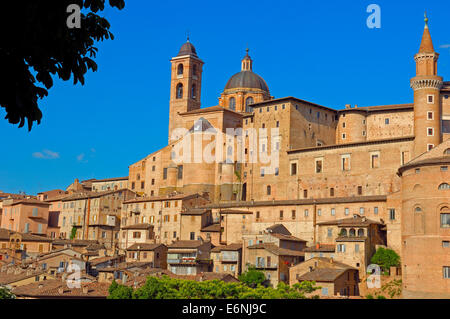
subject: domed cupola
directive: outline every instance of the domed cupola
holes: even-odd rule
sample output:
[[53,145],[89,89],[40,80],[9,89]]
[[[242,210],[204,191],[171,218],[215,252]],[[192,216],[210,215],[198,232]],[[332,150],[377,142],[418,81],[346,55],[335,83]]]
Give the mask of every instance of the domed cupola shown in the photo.
[[271,99],[270,92],[267,84],[262,77],[253,72],[253,62],[248,53],[250,49],[247,49],[244,57],[241,62],[241,71],[232,76],[227,83],[220,99],[219,100],[219,105],[226,107],[234,111],[248,113],[252,112],[250,105],[256,103]]
[[188,36],[187,41],[187,42],[183,44],[177,56],[192,56],[197,57],[197,53],[195,48],[193,44],[190,41]]

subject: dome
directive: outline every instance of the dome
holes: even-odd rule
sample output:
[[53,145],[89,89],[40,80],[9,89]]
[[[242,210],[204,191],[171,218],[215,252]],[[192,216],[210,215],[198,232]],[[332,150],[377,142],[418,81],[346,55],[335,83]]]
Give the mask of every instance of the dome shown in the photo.
[[197,57],[196,49],[195,48],[192,43],[189,42],[189,39],[187,42],[183,44],[177,56],[181,56],[190,55]]
[[251,88],[260,89],[269,93],[269,89],[264,79],[252,71],[246,70],[247,71],[242,71],[232,76],[225,86],[225,90],[231,89],[242,88]]

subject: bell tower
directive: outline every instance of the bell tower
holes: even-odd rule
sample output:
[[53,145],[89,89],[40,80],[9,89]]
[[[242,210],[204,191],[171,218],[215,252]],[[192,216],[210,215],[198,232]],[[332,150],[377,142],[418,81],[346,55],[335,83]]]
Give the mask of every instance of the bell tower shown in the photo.
[[419,51],[415,56],[416,68],[416,77],[411,79],[411,86],[414,91],[414,132],[415,136],[414,149],[414,156],[416,157],[430,150],[442,142],[441,131],[441,118],[440,93],[443,83],[443,78],[437,75],[437,62],[440,55],[434,51],[434,49],[428,25],[428,19],[425,13],[425,26]]
[[174,133],[177,128],[182,128],[182,117],[178,114],[201,108],[200,107],[201,89],[202,69],[204,62],[198,58],[195,48],[187,37],[187,42],[183,44],[177,56],[171,59],[171,82],[170,103],[169,126],[169,134],[168,138],[169,144],[177,140],[181,137]]

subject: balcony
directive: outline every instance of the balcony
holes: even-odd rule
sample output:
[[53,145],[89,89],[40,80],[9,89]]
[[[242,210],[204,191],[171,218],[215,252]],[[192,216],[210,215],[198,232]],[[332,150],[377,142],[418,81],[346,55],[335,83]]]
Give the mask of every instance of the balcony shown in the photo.
[[278,265],[277,263],[273,263],[267,264],[263,262],[261,263],[257,263],[253,265],[256,269],[267,270],[274,270],[278,269]]
[[169,259],[168,257],[167,262],[169,264],[193,264],[197,263],[197,261],[196,257],[181,257],[183,258],[173,259]]

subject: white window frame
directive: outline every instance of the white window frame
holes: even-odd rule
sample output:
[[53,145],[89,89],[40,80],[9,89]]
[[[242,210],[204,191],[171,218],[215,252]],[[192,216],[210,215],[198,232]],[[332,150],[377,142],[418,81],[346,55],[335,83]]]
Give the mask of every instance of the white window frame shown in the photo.
[[[427,97],[427,104],[435,104],[435,99],[434,95],[428,94]],[[431,96],[432,100],[430,103],[429,99]]]
[[[427,120],[434,120],[434,112],[432,111],[428,111],[427,114]],[[429,118],[429,114],[431,114],[431,118]]]
[[[427,127],[427,136],[431,137],[435,136],[435,129],[432,127]],[[432,134],[430,136],[429,132],[430,128],[432,130]]]

